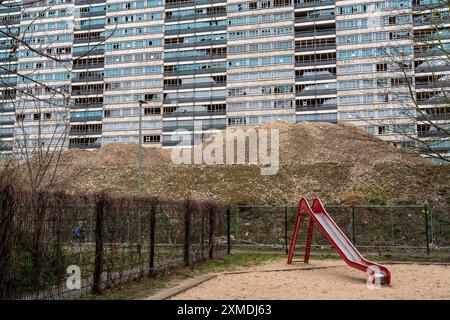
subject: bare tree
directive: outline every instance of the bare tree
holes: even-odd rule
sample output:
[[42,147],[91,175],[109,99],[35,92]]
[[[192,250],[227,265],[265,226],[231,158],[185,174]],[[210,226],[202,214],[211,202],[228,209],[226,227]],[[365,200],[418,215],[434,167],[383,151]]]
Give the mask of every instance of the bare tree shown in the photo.
[[[62,152],[68,147],[68,134],[70,130],[71,88],[72,67],[100,46],[113,34],[106,35],[104,40],[91,44],[89,38],[86,44],[90,49],[81,55],[72,56],[72,38],[75,12],[71,12],[59,3],[46,0],[27,0],[23,1],[9,0],[0,0],[0,7],[4,14],[0,18],[0,39],[8,48],[8,56],[0,60],[0,88],[2,96],[0,111],[6,106],[15,113],[9,120],[14,122],[13,152],[9,153],[2,152],[4,168],[11,168],[13,163],[18,166],[27,185],[33,191],[54,184],[59,171],[67,170],[61,166]],[[47,18],[57,10],[68,14],[64,22],[68,29],[56,34],[42,27]],[[64,33],[69,37],[63,38]]]

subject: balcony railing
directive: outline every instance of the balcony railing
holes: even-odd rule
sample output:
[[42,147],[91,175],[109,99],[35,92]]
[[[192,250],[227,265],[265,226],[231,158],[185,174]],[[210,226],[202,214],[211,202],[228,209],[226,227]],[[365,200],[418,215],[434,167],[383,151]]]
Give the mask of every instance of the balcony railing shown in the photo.
[[313,30],[303,30],[305,31],[300,30],[295,32],[295,37],[296,39],[305,37],[318,36],[330,35],[335,35],[336,32],[334,28],[329,28],[331,29]]
[[201,88],[218,87],[222,87],[226,86],[226,82],[210,82],[208,83],[201,83],[193,84],[193,83],[177,85],[166,85],[164,86],[164,90],[179,90],[184,89]]
[[298,106],[296,107],[296,111],[300,111],[304,112],[309,111],[330,110],[336,110],[337,108],[337,104],[328,104],[324,105],[310,105]]
[[164,71],[164,76],[168,76],[187,75],[201,74],[220,73],[224,73],[226,72],[226,68],[224,67],[222,68],[214,68],[195,70],[177,71]]
[[226,58],[226,54],[210,54],[206,55],[198,56],[184,57],[164,58],[164,62],[192,61],[211,60],[216,59],[224,59]]
[[193,43],[183,43],[171,44],[167,44],[164,46],[166,50],[167,49],[183,48],[194,47],[210,46],[217,45],[224,45],[228,42],[227,41],[226,39],[222,39],[218,40],[215,40],[201,41]]
[[[191,125],[185,126],[187,125],[173,126],[164,126],[163,124],[163,132],[172,132],[178,130],[193,131],[199,129],[197,126]],[[222,124],[203,124],[201,127],[201,130],[207,130],[214,129],[221,130],[226,128],[226,124],[224,123]]]
[[328,6],[333,5],[335,4],[335,0],[316,0],[318,1],[304,3],[296,2],[295,4],[295,8],[298,9],[309,8],[313,7]]
[[176,98],[170,99],[168,98],[164,99],[164,104],[170,104],[185,103],[198,102],[202,102],[225,101],[226,99],[226,97],[206,97],[204,98]]
[[90,49],[92,50],[88,50],[79,52],[73,52],[73,55],[74,57],[87,56],[104,55],[105,50],[103,49]]
[[295,22],[296,24],[300,23],[317,22],[325,21],[330,20],[335,20],[335,16],[333,15],[323,15],[325,16],[307,17],[308,16],[302,17],[297,17],[295,18]]
[[321,75],[313,75],[299,76],[295,78],[296,82],[305,81],[310,81],[323,80],[332,79],[336,79],[336,75],[334,74],[325,74]]
[[194,111],[196,112],[190,111],[183,112],[181,111],[176,111],[169,113],[165,113],[163,114],[163,118],[171,118],[190,117],[211,116],[223,116],[227,115],[225,110],[220,110],[222,111]]
[[165,33],[167,35],[178,35],[192,33],[208,32],[219,31],[226,31],[227,29],[227,25],[215,25],[217,26],[212,26],[201,28],[184,29],[172,30],[166,30]]
[[334,44],[328,44],[330,45],[312,46],[306,47],[296,46],[295,51],[298,52],[307,52],[311,51],[312,52],[328,50],[334,50],[336,49],[336,45]]
[[223,13],[209,14],[186,15],[184,16],[166,17],[165,21],[168,22],[181,22],[187,20],[207,19],[210,18],[212,19],[220,17],[226,17],[228,13],[224,12]]
[[89,95],[99,95],[103,94],[103,90],[72,90],[72,96]]
[[77,70],[88,69],[102,68],[104,67],[104,63],[93,63],[91,64],[77,64],[73,65],[73,70]]
[[182,1],[175,3],[167,3],[165,4],[165,8],[169,9],[170,8],[177,8],[202,5],[211,4],[223,3],[226,4],[226,0],[198,0],[194,1]]
[[303,90],[299,92],[296,93],[296,96],[315,96],[332,95],[336,95],[337,93],[336,89],[312,89],[308,90]]
[[336,64],[336,59],[329,59],[327,60],[322,60],[306,61],[296,62],[295,65],[296,67],[311,66],[315,66],[315,65],[319,66],[332,64]]

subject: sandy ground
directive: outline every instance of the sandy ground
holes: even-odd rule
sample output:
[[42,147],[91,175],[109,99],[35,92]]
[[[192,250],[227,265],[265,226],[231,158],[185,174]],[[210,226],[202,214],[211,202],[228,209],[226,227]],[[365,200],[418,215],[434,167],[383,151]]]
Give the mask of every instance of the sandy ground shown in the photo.
[[[366,282],[367,277],[363,272],[347,266],[344,262],[338,260],[320,261],[312,261],[307,265],[296,262],[288,266],[284,259],[271,262],[255,267],[235,272],[218,274],[218,276],[195,287],[170,298],[173,299],[263,299],[267,300],[284,299],[311,299],[315,300],[340,299],[450,299],[450,266],[435,265],[401,264],[387,265],[392,273],[392,282],[390,286],[383,286],[379,289],[368,289]],[[323,267],[319,269],[306,270],[311,267]]]

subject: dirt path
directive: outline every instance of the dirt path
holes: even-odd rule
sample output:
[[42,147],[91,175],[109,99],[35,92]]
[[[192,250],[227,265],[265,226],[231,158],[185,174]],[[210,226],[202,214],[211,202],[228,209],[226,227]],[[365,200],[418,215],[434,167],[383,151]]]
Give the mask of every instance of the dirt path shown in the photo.
[[[392,283],[390,287],[384,286],[380,289],[368,289],[366,283],[367,276],[362,272],[349,267],[339,260],[325,260],[313,261],[308,265],[303,265],[297,262],[292,265],[287,265],[284,259],[267,263],[259,266],[228,273],[221,273],[216,277],[197,286],[172,297],[171,299],[265,299],[269,300],[280,299],[414,299],[450,299],[450,266],[436,265],[402,264],[388,265],[392,273]],[[320,267],[320,269],[304,269],[310,267]]]

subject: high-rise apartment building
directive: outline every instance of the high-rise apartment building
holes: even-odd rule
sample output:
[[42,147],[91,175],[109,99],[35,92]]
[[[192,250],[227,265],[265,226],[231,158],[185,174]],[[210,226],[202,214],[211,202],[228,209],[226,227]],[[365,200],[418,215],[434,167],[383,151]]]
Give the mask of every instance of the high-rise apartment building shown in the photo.
[[[0,148],[2,152],[20,153],[21,148],[42,145],[92,149],[113,142],[137,143],[140,124],[144,145],[168,147],[179,144],[194,145],[228,126],[260,124],[273,120],[293,122],[308,121],[350,122],[381,138],[400,145],[417,146],[424,140],[436,151],[450,158],[450,113],[448,96],[450,85],[450,23],[447,4],[441,0],[171,0],[53,0],[31,1],[8,0],[0,5]],[[17,39],[11,36],[11,32],[21,35]],[[438,128],[429,121],[439,124]]]

